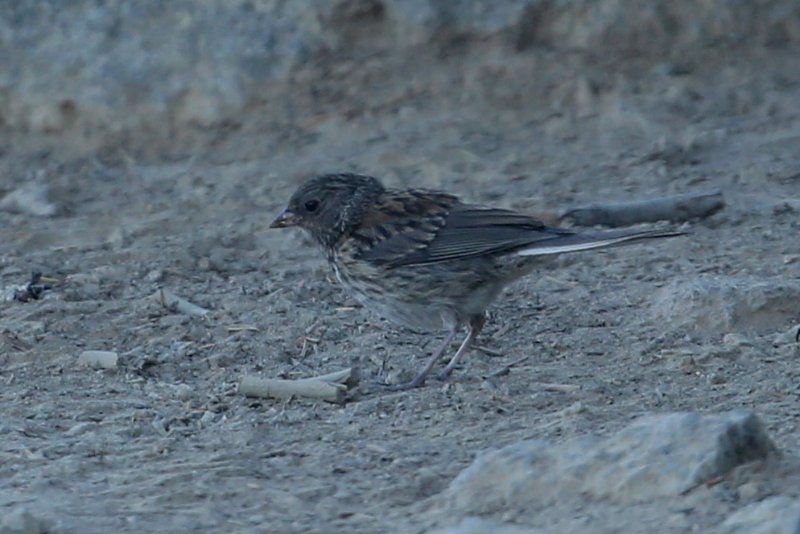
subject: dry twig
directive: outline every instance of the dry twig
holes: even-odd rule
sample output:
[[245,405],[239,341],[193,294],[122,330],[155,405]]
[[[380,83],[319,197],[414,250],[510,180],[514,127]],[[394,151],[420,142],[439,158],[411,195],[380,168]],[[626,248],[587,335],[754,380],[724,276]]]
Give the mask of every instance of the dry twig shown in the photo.
[[535,383],[531,385],[537,386],[545,391],[549,391],[563,393],[573,393],[581,389],[581,385],[569,384],[547,383]]
[[161,304],[161,306],[173,313],[181,313],[187,315],[205,317],[209,312],[209,310],[201,307],[182,298],[162,288],[158,290],[154,296],[155,300]]
[[340,404],[344,402],[347,388],[346,383],[353,377],[352,369],[348,368],[340,371],[316,377],[294,380],[262,378],[254,376],[243,376],[238,387],[239,393],[249,397],[278,398],[303,397],[319,399]]
[[577,226],[603,226],[616,227],[629,226],[641,223],[661,221],[682,222],[690,220],[706,218],[721,210],[725,205],[722,193],[717,191],[698,193],[690,193],[646,200],[615,204],[598,204],[566,210],[559,217],[559,221],[568,221]]

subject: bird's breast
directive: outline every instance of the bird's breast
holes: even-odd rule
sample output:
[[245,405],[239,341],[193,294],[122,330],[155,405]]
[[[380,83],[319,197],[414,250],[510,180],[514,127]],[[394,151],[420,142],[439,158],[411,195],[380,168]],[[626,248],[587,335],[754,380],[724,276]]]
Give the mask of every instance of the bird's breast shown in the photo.
[[351,255],[333,254],[328,258],[334,274],[345,290],[366,308],[385,318],[416,330],[430,331],[452,324],[457,320],[450,306],[440,305],[427,299],[424,294],[417,297],[417,290],[409,285],[410,280],[398,272],[353,259]]

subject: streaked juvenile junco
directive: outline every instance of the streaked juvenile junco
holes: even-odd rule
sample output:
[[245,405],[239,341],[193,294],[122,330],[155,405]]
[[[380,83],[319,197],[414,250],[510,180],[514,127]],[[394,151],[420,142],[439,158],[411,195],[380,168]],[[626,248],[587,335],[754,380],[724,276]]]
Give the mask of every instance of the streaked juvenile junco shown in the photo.
[[539,256],[594,249],[647,239],[677,236],[682,233],[662,230],[577,232],[569,229],[549,227],[533,217],[509,210],[463,203],[455,196],[438,191],[387,189],[374,177],[352,174],[327,174],[310,179],[293,194],[286,209],[270,225],[275,228],[298,226],[309,232],[322,248],[338,279],[364,305],[389,319],[416,329],[435,330],[443,327],[447,332],[445,338],[415,378],[403,387],[417,387],[421,385],[462,326],[467,326],[468,334],[439,376],[446,379],[484,326],[486,309],[505,286],[535,269]]

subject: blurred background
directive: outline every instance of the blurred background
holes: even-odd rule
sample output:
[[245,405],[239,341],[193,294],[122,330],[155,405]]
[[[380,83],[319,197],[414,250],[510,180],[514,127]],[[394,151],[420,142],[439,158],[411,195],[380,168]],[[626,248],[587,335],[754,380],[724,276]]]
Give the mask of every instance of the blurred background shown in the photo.
[[[163,201],[166,219],[176,210],[192,217],[200,205],[207,221],[248,210],[275,211],[298,182],[315,173],[349,170],[371,173],[394,185],[420,185],[454,189],[474,200],[502,202],[525,210],[629,194],[643,195],[731,183],[733,171],[745,176],[739,147],[726,152],[735,133],[773,126],[792,120],[798,109],[800,5],[793,1],[681,0],[642,2],[631,0],[428,0],[210,1],[4,1],[0,7],[0,208],[7,213],[48,217],[73,213],[140,217],[145,206]],[[89,228],[93,240],[124,240],[125,224]],[[722,156],[714,163],[703,157],[716,151]]]
[[[392,172],[408,163],[399,155],[382,163],[360,155],[388,141],[400,144],[417,135],[431,151],[448,139],[453,151],[503,152],[504,135],[525,137],[528,144],[504,152],[513,168],[513,152],[539,152],[538,144],[568,144],[600,153],[663,151],[670,154],[689,147],[713,129],[729,128],[739,116],[785,117],[792,99],[781,97],[796,86],[798,69],[794,58],[800,36],[800,6],[794,1],[685,0],[641,2],[630,0],[403,0],[209,1],[7,1],[0,8],[0,121],[3,153],[42,154],[49,150],[67,157],[120,148],[137,159],[185,156],[224,145],[230,157],[268,156],[276,144],[313,147],[320,139],[352,147],[345,158],[308,154],[303,159],[310,170],[321,156],[326,167],[345,161]],[[433,156],[418,148],[404,157],[431,162]],[[697,126],[713,118],[721,122]]]

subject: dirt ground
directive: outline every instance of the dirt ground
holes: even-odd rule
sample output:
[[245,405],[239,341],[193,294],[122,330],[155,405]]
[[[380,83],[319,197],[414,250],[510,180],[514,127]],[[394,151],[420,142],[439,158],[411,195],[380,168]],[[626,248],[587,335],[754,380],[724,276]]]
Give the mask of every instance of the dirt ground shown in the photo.
[[[796,352],[776,351],[771,340],[797,325],[797,319],[762,332],[694,332],[657,317],[653,295],[674,281],[712,274],[795,281],[800,277],[800,73],[796,46],[709,51],[683,63],[615,62],[538,48],[511,55],[486,47],[455,55],[393,62],[367,57],[343,62],[323,79],[303,72],[242,117],[207,131],[175,132],[173,140],[135,138],[77,154],[54,135],[7,135],[0,151],[0,194],[29,189],[52,214],[41,217],[8,205],[0,216],[0,286],[23,285],[35,269],[56,280],[41,301],[3,302],[0,308],[0,510],[26,509],[59,532],[235,531],[240,532],[417,532],[451,523],[426,509],[426,500],[440,492],[481,451],[533,437],[556,441],[588,433],[607,435],[643,413],[688,410],[715,412],[747,407],[758,414],[787,458],[798,456],[800,381]],[[689,237],[561,258],[508,289],[494,308],[480,344],[490,350],[473,350],[453,380],[402,393],[375,391],[370,384],[384,375],[397,379],[417,370],[440,336],[403,331],[364,310],[340,290],[311,241],[299,232],[268,230],[268,225],[303,178],[329,171],[358,171],[376,175],[392,186],[439,187],[479,202],[536,211],[710,189],[722,189],[728,204],[722,213],[688,226]],[[343,406],[305,400],[277,401],[242,397],[235,388],[243,375],[301,378],[352,366],[360,368],[362,385]],[[161,287],[213,311],[204,319],[167,312],[150,297]],[[119,352],[117,370],[90,370],[77,365],[78,355],[89,348]],[[704,532],[738,504],[712,498],[690,518]],[[799,496],[794,475],[772,480],[763,492]],[[653,518],[621,515],[619,529],[632,532]],[[745,348],[723,350],[725,333],[747,337]],[[548,391],[543,382],[581,386],[572,392]],[[508,374],[486,379],[492,372],[525,356]]]

